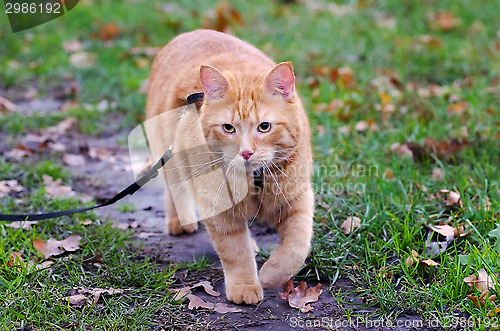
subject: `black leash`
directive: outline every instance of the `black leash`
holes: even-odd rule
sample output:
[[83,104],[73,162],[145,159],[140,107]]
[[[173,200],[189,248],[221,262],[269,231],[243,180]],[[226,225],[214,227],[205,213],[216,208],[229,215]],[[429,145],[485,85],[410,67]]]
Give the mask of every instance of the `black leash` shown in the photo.
[[35,221],[55,218],[91,210],[110,205],[120,200],[129,195],[133,194],[150,181],[158,176],[159,169],[165,165],[168,160],[172,157],[172,145],[169,149],[147,173],[136,181],[120,192],[112,198],[100,204],[94,206],[75,209],[62,211],[38,214],[0,214],[0,221]]
[[[0,222],[7,221],[36,221],[60,217],[77,213],[88,211],[113,204],[127,196],[133,194],[150,181],[158,176],[160,168],[164,166],[172,156],[172,146],[171,146],[156,163],[152,167],[146,174],[133,183],[110,199],[100,204],[94,206],[75,209],[55,212],[36,214],[0,214]],[[187,105],[202,101],[203,101],[204,93],[195,93],[187,96]]]

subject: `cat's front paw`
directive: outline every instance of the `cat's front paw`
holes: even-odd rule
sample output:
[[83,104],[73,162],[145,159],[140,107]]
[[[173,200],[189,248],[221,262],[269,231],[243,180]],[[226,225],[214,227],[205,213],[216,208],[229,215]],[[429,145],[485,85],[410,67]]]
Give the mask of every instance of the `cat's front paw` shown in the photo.
[[253,284],[235,284],[226,286],[226,293],[227,299],[237,304],[245,303],[246,304],[255,304],[263,299],[263,291],[261,285],[257,282]]
[[280,286],[290,279],[293,273],[286,272],[282,270],[283,268],[278,264],[274,263],[271,261],[267,261],[262,267],[259,273],[259,279],[262,287],[268,289],[274,288]]
[[173,235],[180,235],[184,233],[189,234],[194,232],[197,231],[198,227],[198,222],[193,222],[182,227],[178,219],[170,219],[168,220],[167,221],[167,230],[168,234]]

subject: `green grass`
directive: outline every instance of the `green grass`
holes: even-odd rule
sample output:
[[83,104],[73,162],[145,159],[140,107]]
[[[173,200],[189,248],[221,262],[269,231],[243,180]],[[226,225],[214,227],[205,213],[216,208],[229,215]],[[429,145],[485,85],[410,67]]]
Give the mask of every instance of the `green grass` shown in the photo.
[[187,262],[178,264],[178,268],[192,272],[194,272],[201,271],[213,265],[213,262],[209,259],[204,256],[206,255],[203,255],[203,256],[197,259],[193,256],[193,262]]
[[[276,1],[234,2],[234,7],[242,14],[244,25],[233,22],[230,27],[235,34],[267,52],[277,61],[292,60],[297,77],[297,87],[307,108],[313,133],[314,155],[316,170],[313,177],[317,199],[315,236],[309,265],[300,274],[314,274],[316,269],[332,283],[341,278],[352,279],[357,294],[374,314],[394,317],[407,314],[420,314],[425,320],[438,319],[444,323],[456,312],[483,320],[498,302],[477,309],[466,296],[475,293],[462,280],[483,268],[492,275],[499,272],[499,250],[496,237],[487,235],[499,224],[500,196],[498,165],[500,161],[499,119],[500,39],[499,1],[435,1],[338,1],[348,12],[337,15],[338,9],[323,4],[312,9],[310,0],[289,5]],[[0,91],[36,87],[38,96],[51,95],[65,83],[75,80],[81,85],[75,109],[28,117],[16,113],[0,116],[0,132],[14,136],[54,124],[68,116],[78,117],[81,130],[94,136],[106,131],[128,130],[142,118],[146,95],[137,92],[141,84],[148,76],[152,57],[128,54],[130,47],[160,47],[177,34],[200,27],[217,5],[217,1],[188,1],[173,5],[160,1],[126,3],[115,1],[94,1],[81,4],[68,15],[32,30],[11,35],[5,23],[0,26]],[[4,228],[1,275],[9,281],[0,285],[1,296],[17,303],[22,291],[28,289],[17,314],[11,309],[1,321],[27,322],[44,328],[64,327],[79,312],[57,303],[57,316],[46,322],[31,311],[40,313],[45,304],[40,293],[48,293],[51,303],[83,279],[90,286],[116,286],[134,281],[126,274],[119,284],[93,276],[106,272],[102,269],[83,271],[78,258],[55,264],[50,278],[45,270],[29,273],[4,267],[10,252],[24,249],[29,256],[34,256],[30,240],[34,237],[62,236],[79,231],[85,235],[87,246],[77,254],[91,255],[93,244],[109,248],[108,276],[116,272],[113,266],[133,264],[134,252],[125,250],[126,234],[110,228],[100,233],[97,226],[88,228],[57,221],[30,231]],[[13,211],[23,209],[45,210],[49,205],[39,181],[44,171],[67,182],[72,177],[54,162],[32,167],[1,161],[0,166],[2,180],[22,172],[22,184],[30,188],[19,206],[11,200],[2,200],[4,208]],[[428,157],[422,162],[415,162],[391,151],[391,144],[413,142],[423,146],[425,139],[446,140],[453,137],[469,139],[471,145],[452,155]],[[429,226],[441,222],[464,225],[472,234],[454,240],[439,256],[426,256]],[[106,313],[89,308],[84,315],[101,323],[111,329],[114,322],[152,319],[153,310],[146,308],[136,310],[142,317],[124,316],[119,305],[131,305],[130,299],[121,298],[122,303],[105,305]],[[86,51],[97,55],[95,64],[88,68],[73,68],[62,44],[73,39],[83,41]],[[321,65],[329,68],[350,67],[355,83],[347,86],[316,73]],[[139,289],[161,282],[168,288],[169,272],[159,272],[133,286],[139,306],[145,299]],[[460,193],[463,208],[451,208],[430,196],[442,189],[448,189]],[[428,14],[448,11],[461,22],[449,31],[443,31]],[[106,23],[115,23],[122,32],[109,43],[91,37]],[[408,267],[405,263],[412,250],[439,263],[437,267],[426,267],[419,263]],[[361,218],[361,227],[345,236],[339,228],[348,215]],[[385,71],[394,71],[400,84],[389,88],[373,83]],[[428,97],[417,91],[432,84],[447,88],[442,94]],[[354,127],[361,119],[378,124],[376,130],[357,133]],[[448,109],[455,102],[466,102],[464,113],[450,113]],[[103,100],[117,103],[114,109],[98,111],[96,105]],[[152,261],[140,261],[137,273],[155,269]],[[385,94],[390,94],[393,111],[382,110]],[[359,315],[365,307],[346,308],[346,317]],[[341,303],[348,297],[345,291],[335,291],[332,285],[331,292]],[[392,28],[380,26],[379,17],[394,19]],[[432,179],[434,167],[444,170],[443,180]],[[74,205],[72,201],[54,203],[50,208]],[[201,268],[205,264],[197,261],[182,268]],[[333,99],[343,101],[338,108],[328,108]],[[151,296],[151,300],[168,300],[168,296]],[[488,197],[490,210],[484,209]]]

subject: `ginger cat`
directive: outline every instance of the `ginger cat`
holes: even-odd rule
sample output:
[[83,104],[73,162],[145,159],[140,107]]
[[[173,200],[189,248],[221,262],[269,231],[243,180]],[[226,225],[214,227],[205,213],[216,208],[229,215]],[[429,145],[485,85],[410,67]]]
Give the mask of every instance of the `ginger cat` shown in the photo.
[[[244,165],[244,177],[249,189],[239,202],[228,209],[203,220],[223,266],[227,298],[236,303],[254,304],[263,299],[263,288],[274,288],[284,283],[302,266],[309,252],[312,233],[314,198],[310,180],[312,168],[309,122],[300,99],[295,90],[295,77],[290,63],[277,64],[256,48],[232,36],[211,30],[198,30],[178,36],[166,45],[157,56],[152,67],[147,102],[147,119],[186,104],[186,98],[193,93],[204,92],[204,99],[198,113],[201,124],[201,133],[209,146],[219,146],[215,154],[218,158],[218,162]],[[186,195],[175,206],[168,184],[165,193],[165,209],[168,233],[175,235],[197,231],[197,206],[194,199]],[[254,255],[256,246],[250,234],[247,222],[255,219],[266,221],[278,231],[281,242],[258,273]],[[159,123],[165,135],[161,155],[169,146],[168,137],[174,135],[177,150],[185,149],[196,129],[192,120],[186,120],[179,124],[175,132],[167,133],[172,123]],[[224,143],[235,146],[237,150],[225,147]]]

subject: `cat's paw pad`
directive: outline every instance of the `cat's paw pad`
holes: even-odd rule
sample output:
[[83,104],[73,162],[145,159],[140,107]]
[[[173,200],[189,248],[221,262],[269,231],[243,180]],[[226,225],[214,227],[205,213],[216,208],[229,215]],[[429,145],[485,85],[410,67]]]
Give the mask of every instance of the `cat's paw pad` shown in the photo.
[[269,289],[274,288],[280,286],[286,282],[293,274],[285,272],[280,267],[280,265],[272,263],[273,262],[267,261],[263,266],[260,271],[259,275],[259,279],[262,287]]
[[178,219],[170,219],[172,220],[167,220],[167,232],[171,235],[180,235],[184,233],[189,234],[194,232],[197,231],[198,227],[198,222],[194,222],[181,227],[181,225]]
[[263,291],[261,285],[257,283],[255,284],[238,284],[230,285],[226,287],[226,295],[228,300],[233,302],[237,304],[245,303],[246,304],[255,304],[263,299]]

